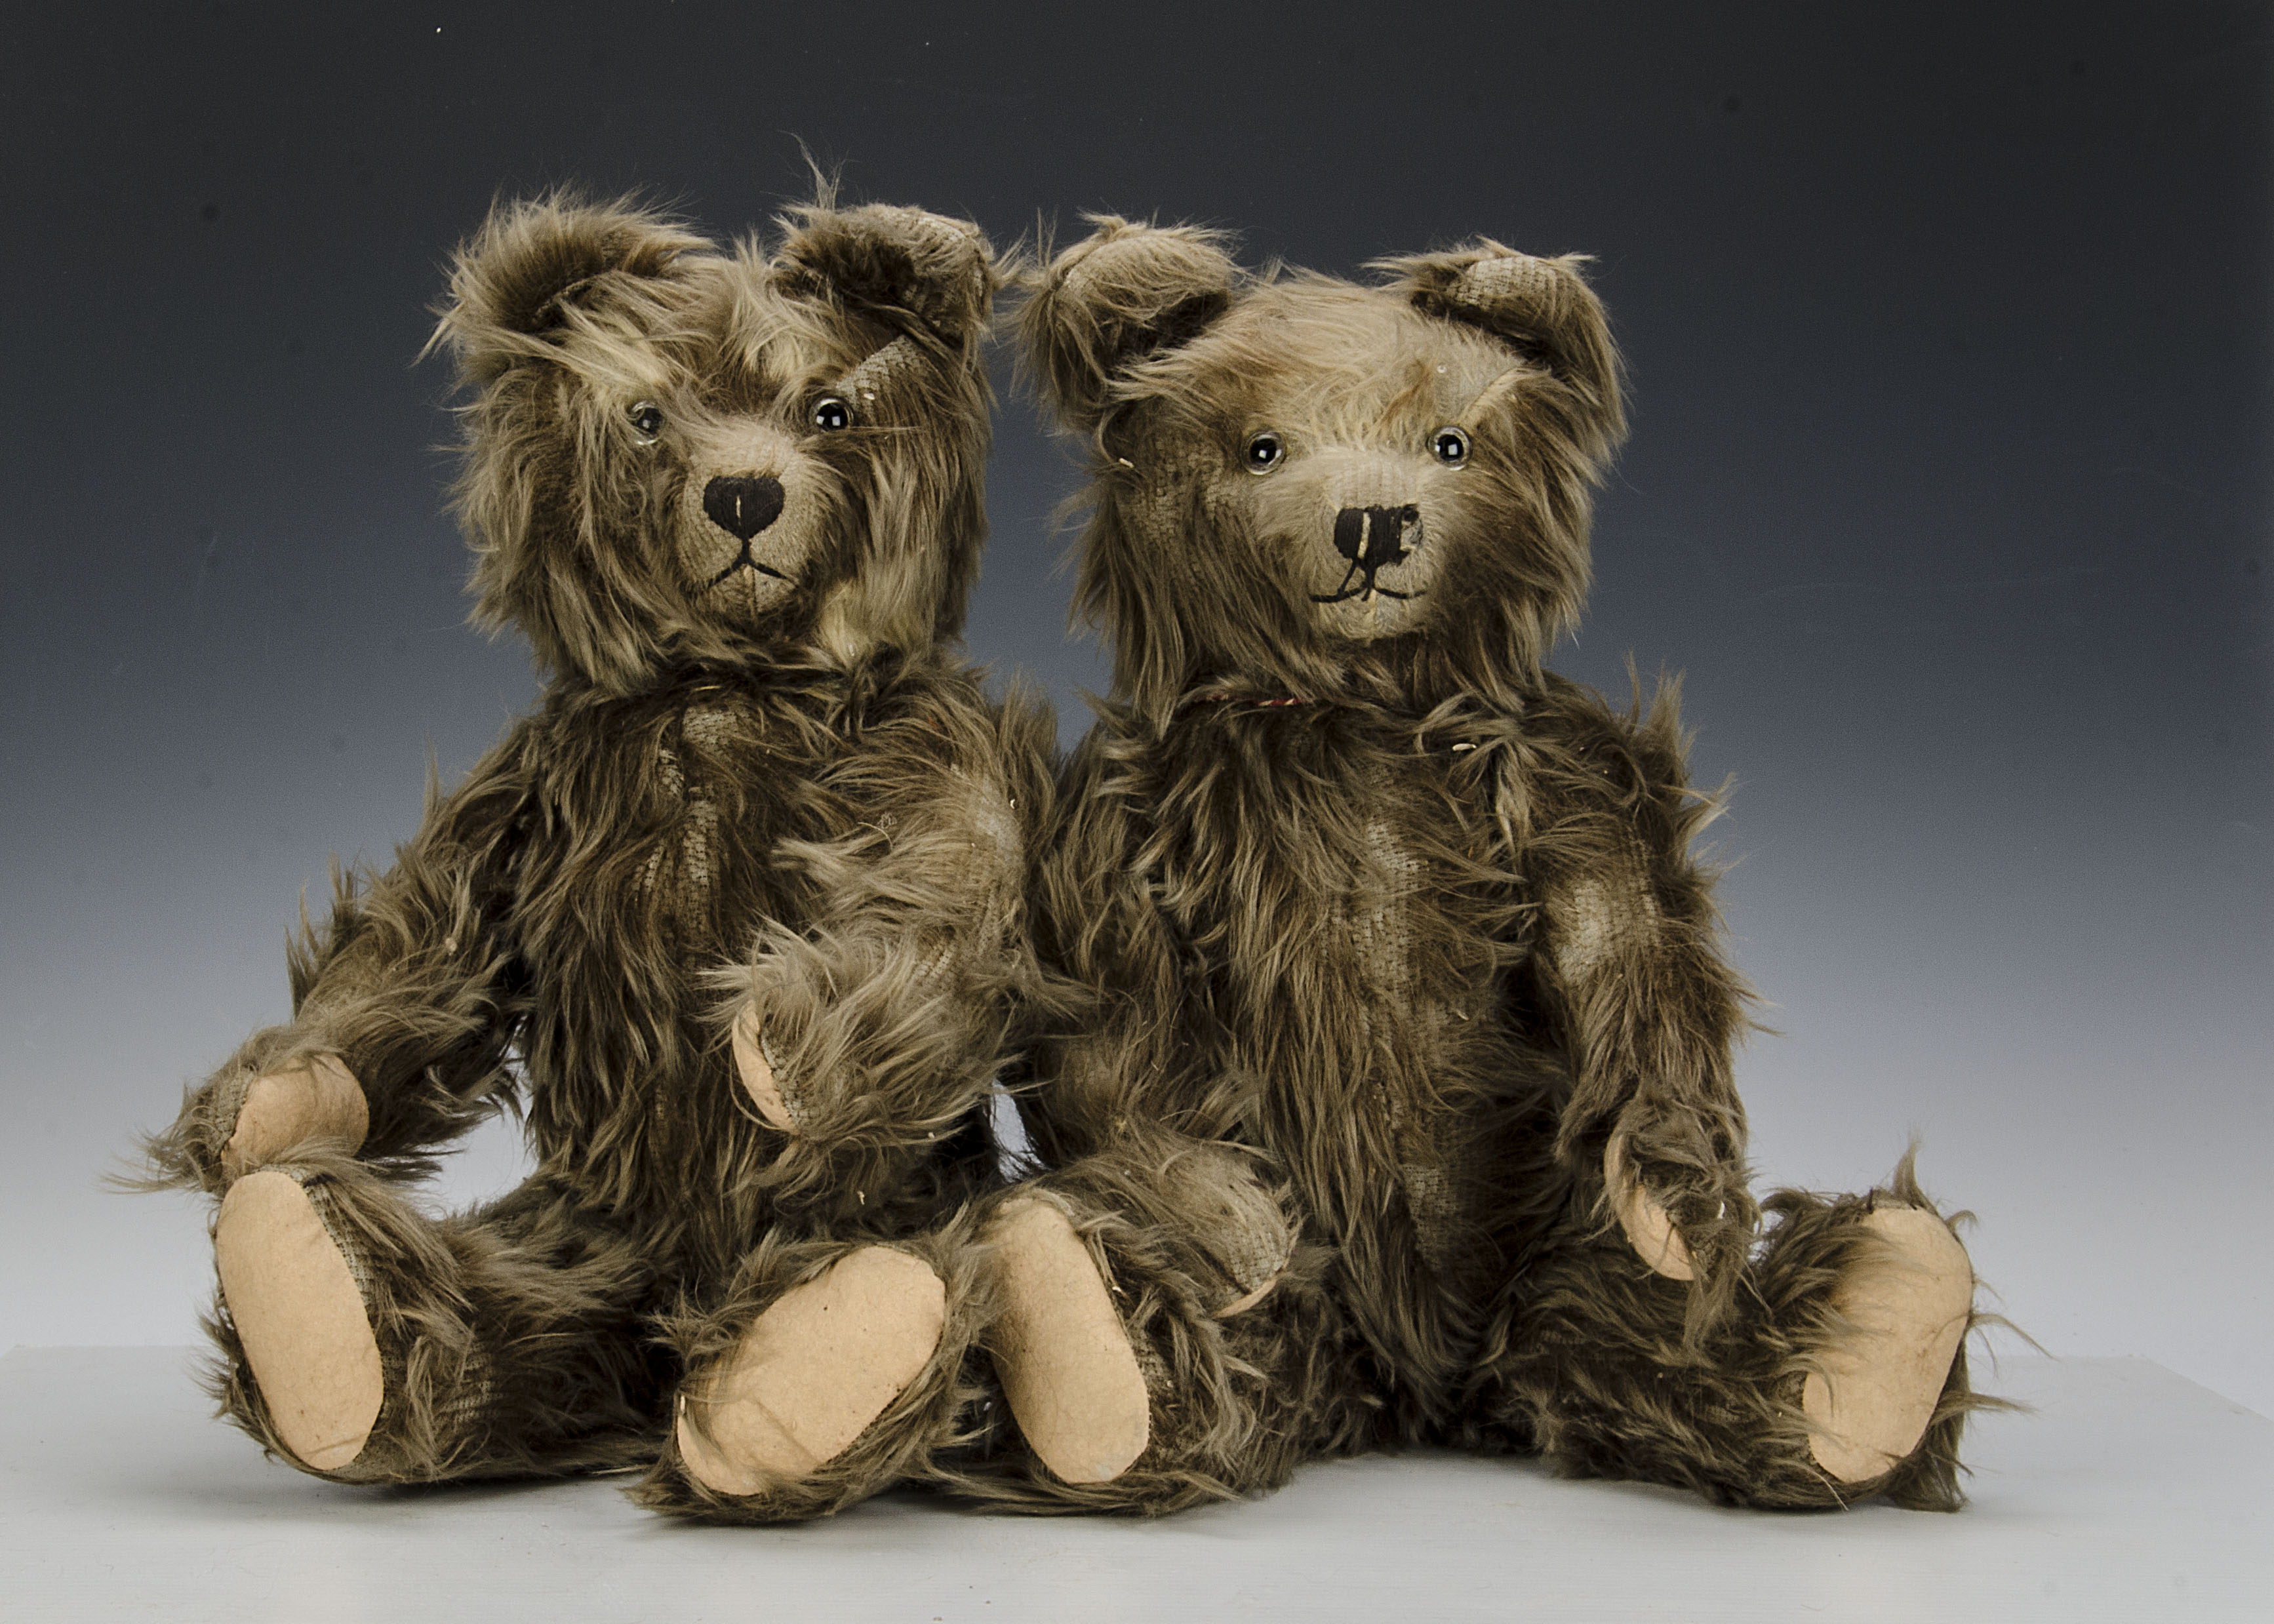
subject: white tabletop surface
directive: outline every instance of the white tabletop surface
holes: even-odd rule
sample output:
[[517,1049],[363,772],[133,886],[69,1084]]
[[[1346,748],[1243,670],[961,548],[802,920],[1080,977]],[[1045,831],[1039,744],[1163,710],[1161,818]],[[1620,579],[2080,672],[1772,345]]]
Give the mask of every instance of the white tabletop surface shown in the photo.
[[1869,1507],[1844,1514],[1775,1515],[1727,1510],[1654,1487],[1555,1480],[1535,1464],[1433,1454],[1319,1463],[1276,1495],[1155,1521],[990,1516],[915,1492],[891,1495],[825,1523],[779,1529],[714,1529],[665,1520],[634,1507],[606,1481],[408,1490],[333,1486],[265,1460],[250,1440],[208,1416],[184,1349],[17,1349],[0,1359],[0,1617],[11,1620],[1006,1620],[1543,1619],[1560,1620],[2274,1620],[2274,1423],[2143,1360],[2008,1358],[1980,1385],[2037,1406],[2034,1414],[1986,1417],[1972,1434],[1972,1504],[1953,1517]]

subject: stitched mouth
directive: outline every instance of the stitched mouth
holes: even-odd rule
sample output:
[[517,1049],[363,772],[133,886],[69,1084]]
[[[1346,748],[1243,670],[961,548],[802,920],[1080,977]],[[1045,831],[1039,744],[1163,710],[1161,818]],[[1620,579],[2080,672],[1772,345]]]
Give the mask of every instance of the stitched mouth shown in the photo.
[[1399,601],[1410,601],[1427,594],[1420,592],[1402,592],[1378,583],[1370,571],[1367,573],[1363,580],[1353,583],[1351,577],[1359,573],[1354,566],[1339,590],[1332,593],[1310,595],[1312,602],[1322,604],[1334,604],[1357,599],[1363,601],[1376,595]]
[[745,540],[739,556],[704,583],[704,590],[707,591],[717,588],[744,568],[794,585],[794,580],[785,574],[757,560],[750,553],[749,541]]

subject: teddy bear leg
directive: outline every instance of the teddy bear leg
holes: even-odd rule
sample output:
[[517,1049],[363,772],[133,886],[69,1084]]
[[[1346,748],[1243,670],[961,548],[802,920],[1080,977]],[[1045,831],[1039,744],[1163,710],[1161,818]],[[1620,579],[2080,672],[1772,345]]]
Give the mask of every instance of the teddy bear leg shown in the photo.
[[1316,1445],[1312,1382],[1335,1339],[1318,1324],[1327,1301],[1293,1252],[1291,1234],[1274,1202],[1237,1159],[1200,1154],[1173,1159],[1092,1157],[999,1197],[984,1233],[998,1312],[983,1335],[1003,1400],[989,1411],[980,1447],[953,1462],[959,1491],[1012,1509],[1167,1510],[1277,1486]]
[[1684,1341],[1684,1286],[1650,1273],[1624,1241],[1575,1212],[1529,1281],[1504,1371],[1522,1432],[1568,1475],[1634,1478],[1689,1487],[1720,1501],[1772,1507],[1834,1507],[1882,1495],[1913,1509],[1954,1509],[1958,1504],[1958,1445],[1966,1413],[1974,1407],[1962,1342],[1972,1319],[1973,1276],[1963,1249],[1904,1166],[1886,1189],[1831,1199],[1784,1191],[1766,1204],[1778,1220],[1736,1295],[1736,1308],[1693,1342]]
[[225,1409],[248,1431],[291,1463],[319,1475],[355,1482],[420,1481],[478,1474],[551,1473],[637,1460],[653,1432],[652,1352],[642,1345],[634,1304],[647,1288],[635,1250],[581,1218],[558,1194],[529,1186],[490,1207],[440,1223],[423,1216],[352,1160],[311,1157],[260,1169],[236,1182],[222,1204],[214,1235],[222,1300],[212,1327],[226,1359],[218,1383]]
[[899,1481],[928,1476],[933,1452],[955,1434],[958,1412],[971,1395],[960,1376],[983,1309],[974,1222],[966,1215],[929,1236],[888,1244],[770,1238],[747,1259],[731,1291],[715,1309],[684,1316],[667,1327],[689,1372],[676,1401],[671,1440],[635,1497],[657,1510],[718,1521],[758,1522],[805,1519],[835,1512]]

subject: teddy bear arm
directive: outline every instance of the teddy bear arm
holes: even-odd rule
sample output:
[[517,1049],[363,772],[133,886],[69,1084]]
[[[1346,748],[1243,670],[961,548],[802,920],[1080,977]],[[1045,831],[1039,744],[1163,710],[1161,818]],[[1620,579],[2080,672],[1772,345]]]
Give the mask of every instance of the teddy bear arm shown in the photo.
[[523,801],[513,752],[502,748],[450,796],[432,796],[423,826],[387,871],[371,876],[335,874],[333,907],[321,928],[306,921],[290,950],[294,1018],[254,1034],[186,1098],[177,1122],[147,1142],[154,1182],[218,1191],[250,1169],[310,1140],[331,1140],[406,1172],[422,1169],[418,1152],[458,1136],[483,1117],[513,1083],[507,1060],[521,1004],[509,926],[511,851]]
[[1570,687],[1551,692],[1538,716],[1552,769],[1527,786],[1534,834],[1519,858],[1527,892],[1538,901],[1537,983],[1567,1046],[1573,1087],[1559,1124],[1558,1156],[1603,1190],[1606,1210],[1658,1273],[1700,1282],[1705,1302],[1734,1279],[1758,1215],[1745,1186],[1743,1111],[1733,1081],[1732,1049],[1745,1024],[1745,989],[1722,953],[1708,869],[1691,851],[1719,803],[1689,788],[1674,698],[1664,691],[1647,712],[1617,716],[1592,695]]
[[927,763],[912,760],[899,781],[871,760],[863,769],[873,790],[881,780],[887,792],[863,796],[866,822],[841,840],[785,845],[824,902],[817,918],[801,932],[777,923],[764,929],[749,962],[719,978],[729,992],[733,1045],[742,1079],[760,1116],[790,1137],[779,1173],[786,1192],[809,1184],[816,1191],[889,1178],[889,1163],[923,1153],[971,1111],[990,1089],[1022,1004],[1037,994],[1039,980],[1023,917],[1029,808],[1049,792],[1023,718],[990,726],[967,717],[953,732],[955,748]]
[[1701,921],[1686,905],[1686,859],[1668,871],[1635,842],[1623,853],[1578,874],[1564,873],[1541,887],[1546,992],[1566,1036],[1573,1087],[1559,1124],[1557,1154],[1589,1179],[1600,1179],[1606,1206],[1639,1255],[1658,1273],[1717,1292],[1739,1269],[1758,1215],[1745,1185],[1743,1110],[1733,1080],[1732,1049],[1744,1021],[1739,985],[1713,937],[1710,914]]
[[1715,944],[1711,926],[1677,914],[1644,863],[1617,863],[1541,886],[1546,981],[1569,1036],[1576,1086],[1559,1128],[1563,1149],[1599,1139],[1635,1103],[1692,1108],[1707,1118],[1731,1118],[1740,1137],[1728,1150],[1742,1152],[1742,1112],[1732,1076],[1735,1038],[1745,1025],[1741,985]]

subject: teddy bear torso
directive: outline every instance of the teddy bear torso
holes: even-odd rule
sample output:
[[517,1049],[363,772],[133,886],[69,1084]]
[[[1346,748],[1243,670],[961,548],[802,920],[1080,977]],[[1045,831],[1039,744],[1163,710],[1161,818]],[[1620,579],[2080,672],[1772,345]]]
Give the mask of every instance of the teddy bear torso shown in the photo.
[[1556,1076],[1520,994],[1532,918],[1502,835],[1452,739],[1432,739],[1408,722],[1353,709],[1229,702],[1191,707],[1148,753],[1156,827],[1148,832],[1161,906],[1206,992],[1181,1076],[1196,1089],[1236,1078],[1246,1105],[1232,1132],[1269,1151],[1291,1184],[1303,1235],[1334,1247],[1339,1296],[1403,1380],[1451,1374],[1520,1238],[1524,1192],[1510,1186],[1541,1154],[1544,1100]]
[[[731,1267],[734,1246],[791,1216],[773,1208],[757,1177],[779,1145],[742,1093],[718,1015],[724,998],[709,974],[742,957],[762,921],[804,929],[825,905],[802,868],[779,851],[782,841],[825,842],[893,823],[892,808],[866,804],[845,762],[926,728],[926,713],[945,707],[984,708],[975,688],[944,673],[920,672],[862,696],[840,680],[772,680],[762,673],[697,673],[630,699],[558,699],[524,726],[526,758],[543,764],[517,847],[509,905],[527,999],[520,1043],[529,1086],[531,1130],[545,1173],[574,1183],[591,1203],[656,1234],[661,1250],[689,1249],[686,1268]],[[922,1222],[954,1179],[918,1179],[904,1211],[880,1201],[877,1224]]]

